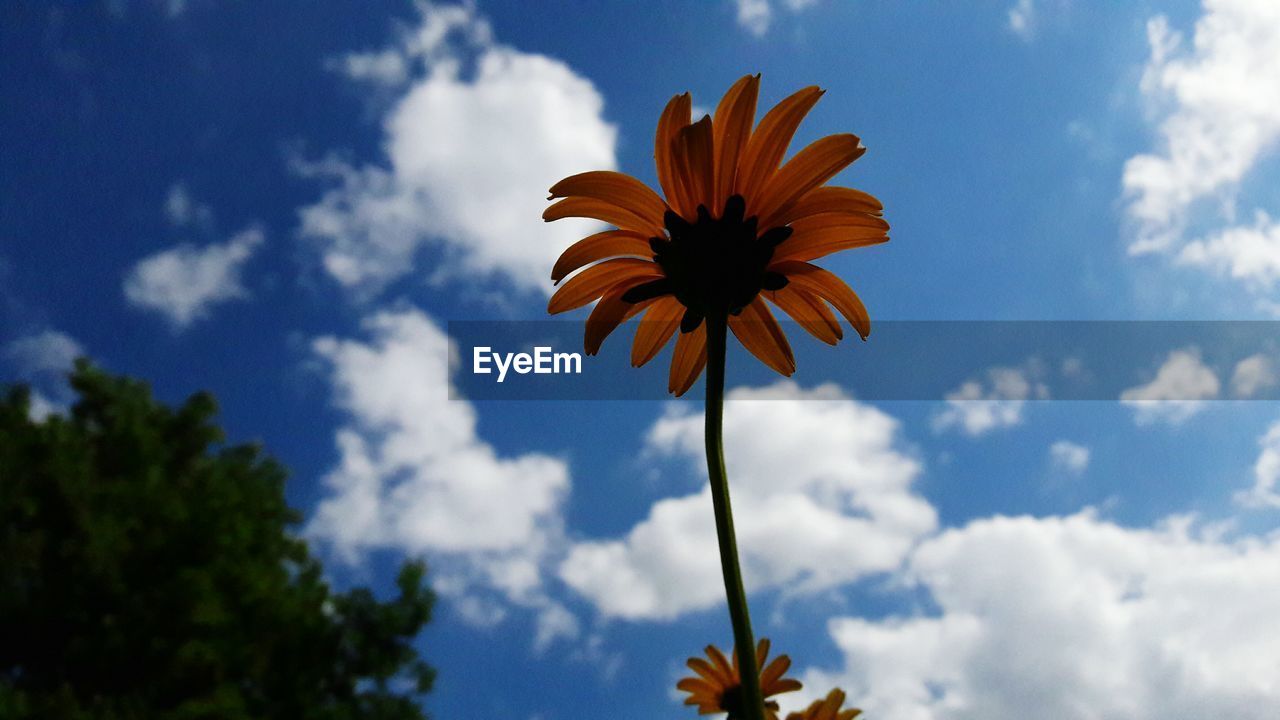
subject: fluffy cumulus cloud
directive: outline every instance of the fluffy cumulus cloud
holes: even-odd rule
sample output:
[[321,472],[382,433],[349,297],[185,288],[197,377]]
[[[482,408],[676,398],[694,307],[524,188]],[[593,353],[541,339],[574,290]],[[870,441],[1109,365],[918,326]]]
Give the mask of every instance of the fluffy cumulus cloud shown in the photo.
[[1134,408],[1136,422],[1141,426],[1160,422],[1176,425],[1188,420],[1205,407],[1202,401],[1218,397],[1220,384],[1215,372],[1203,363],[1198,348],[1190,347],[1171,352],[1156,372],[1155,376],[1150,382],[1124,390],[1119,397],[1124,403]]
[[[1159,149],[1129,158],[1122,179],[1136,233],[1130,250],[1134,252],[1172,251],[1181,263],[1210,269],[1259,287],[1272,288],[1280,275],[1280,232],[1275,221],[1260,207],[1252,224],[1235,224],[1235,208],[1241,188],[1256,176],[1259,164],[1274,152],[1280,138],[1280,4],[1267,0],[1206,0],[1189,42],[1161,15],[1150,20],[1147,28],[1151,52],[1140,86],[1158,120]],[[1186,240],[1188,230],[1196,237]]]
[[567,220],[545,225],[546,190],[561,178],[580,171],[615,168],[616,129],[603,118],[604,100],[591,82],[557,59],[504,46],[493,39],[487,23],[469,6],[438,6],[422,3],[422,24],[389,48],[342,58],[336,65],[353,79],[373,82],[393,99],[382,119],[384,160],[358,165],[334,157],[317,162],[298,161],[299,172],[325,179],[331,186],[316,203],[300,209],[300,234],[318,250],[324,268],[339,284],[368,295],[413,270],[419,252],[429,246],[441,255],[434,274],[468,273],[499,274],[523,288],[550,290],[548,272],[561,249],[596,229],[595,221]]
[[1088,467],[1091,457],[1091,452],[1088,447],[1065,440],[1057,440],[1049,447],[1049,457],[1051,465],[1055,468],[1076,475],[1083,473]]
[[[443,592],[463,598],[473,588],[493,590],[508,601],[540,608],[551,633],[572,625],[563,610],[547,599],[542,588],[543,565],[562,535],[560,511],[571,481],[564,461],[538,452],[505,458],[477,435],[475,407],[463,400],[450,398],[449,374],[454,364],[446,334],[429,318],[417,310],[377,313],[363,323],[368,339],[318,338],[312,348],[327,366],[336,403],[348,416],[334,438],[341,459],[322,481],[326,491],[307,528],[308,535],[334,549],[341,558],[354,563],[373,550],[388,549],[438,558],[436,586]],[[501,618],[501,611],[477,595],[458,605],[469,618]]]
[[970,380],[945,396],[946,406],[933,417],[933,427],[936,433],[956,429],[971,437],[979,437],[997,429],[1015,426],[1022,422],[1025,401],[1029,399],[1048,399],[1049,388],[1037,378],[1045,374],[1039,362],[1030,361],[1022,367],[996,367],[988,370],[986,381]]
[[4,354],[16,367],[21,375],[30,375],[48,372],[64,372],[69,369],[76,358],[84,354],[82,346],[70,336],[65,333],[54,330],[47,330],[14,340],[5,347]]
[[188,244],[183,244],[144,258],[135,265],[125,278],[123,288],[127,300],[136,307],[161,313],[176,328],[185,328],[193,322],[207,316],[214,305],[247,297],[248,293],[241,281],[241,269],[265,239],[262,230],[252,226],[223,243],[214,243],[199,247]]
[[1280,422],[1275,422],[1259,440],[1261,450],[1254,467],[1254,484],[1250,489],[1237,493],[1235,497],[1236,502],[1244,506],[1258,508],[1263,507],[1280,508]]
[[1179,253],[1178,260],[1184,264],[1209,268],[1239,281],[1256,290],[1264,291],[1274,286],[1280,278],[1280,223],[1273,220],[1265,211],[1259,210],[1253,224],[1229,227],[1216,231],[1207,237],[1191,241]]
[[781,6],[793,12],[797,12],[815,4],[818,0],[734,0],[737,21],[740,27],[756,37],[762,37],[767,34],[774,17],[774,6]]
[[[830,385],[807,391],[787,381],[765,388],[734,390],[726,407],[725,442],[739,546],[749,592],[781,587],[785,593],[808,593],[848,583],[869,574],[894,570],[917,540],[935,528],[934,509],[911,489],[921,470],[920,463],[900,447],[898,421],[876,409],[848,399]],[[710,491],[659,500],[644,518],[622,538],[575,543],[560,567],[560,578],[597,607],[601,615],[634,619],[669,618],[724,602]],[[705,474],[702,415],[674,409],[650,428],[646,451],[688,462],[695,475]]]
[[938,612],[872,621],[849,617],[830,620],[830,635],[845,657],[844,667],[803,672],[807,693],[840,684],[870,716],[890,720],[1019,720],[1032,717],[1047,720],[1210,718],[1269,719],[1280,704],[1280,649],[1274,599],[1280,595],[1280,537],[1228,540],[1195,530],[1189,519],[1173,519],[1151,530],[1126,529],[1087,512],[1068,517],[993,517],[950,530],[923,543],[911,556],[906,576],[933,597]]
[[772,19],[772,10],[768,0],[735,0],[737,22],[744,29],[753,35],[760,37],[766,34]]
[[1036,8],[1034,0],[1017,0],[1015,4],[1009,8],[1007,15],[1009,29],[1017,36],[1025,41],[1031,40],[1034,36],[1036,24]]
[[1277,385],[1278,380],[1274,361],[1267,354],[1259,353],[1250,356],[1238,362],[1235,367],[1231,379],[1231,386],[1232,394],[1238,398],[1250,398],[1259,396]]
[[38,422],[51,414],[65,412],[72,395],[65,376],[71,369],[75,359],[85,354],[84,348],[70,336],[57,330],[48,329],[41,332],[17,338],[6,345],[0,354],[13,368],[17,376],[30,385],[31,389],[29,416]]

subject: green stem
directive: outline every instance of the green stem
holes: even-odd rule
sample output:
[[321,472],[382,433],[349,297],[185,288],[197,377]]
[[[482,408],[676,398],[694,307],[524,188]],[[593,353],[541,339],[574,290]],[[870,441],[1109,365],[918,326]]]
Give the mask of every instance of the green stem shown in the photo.
[[709,478],[711,487],[721,562],[742,685],[742,697],[746,720],[764,720],[764,703],[761,691],[755,648],[737,550],[723,449],[722,431],[727,317],[713,313],[706,317],[707,346],[708,356],[706,386],[705,438]]

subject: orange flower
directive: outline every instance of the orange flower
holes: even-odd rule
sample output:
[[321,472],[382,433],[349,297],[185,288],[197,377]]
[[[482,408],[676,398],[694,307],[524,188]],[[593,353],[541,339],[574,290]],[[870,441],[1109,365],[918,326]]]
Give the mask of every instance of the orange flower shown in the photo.
[[726,314],[729,328],[752,354],[785,377],[795,372],[795,357],[766,300],[784,311],[815,337],[834,346],[843,334],[832,308],[840,312],[864,340],[870,331],[870,317],[857,295],[838,277],[808,262],[832,253],[887,241],[888,224],[881,218],[882,203],[863,191],[823,184],[866,152],[854,134],[838,134],[819,139],[781,163],[797,126],[823,93],[818,87],[806,87],[780,102],[752,129],[760,76],[744,76],[727,91],[712,116],[691,123],[691,96],[687,93],[672,98],[659,118],[655,146],[656,171],[666,200],[632,176],[610,171],[592,171],[568,177],[551,187],[550,199],[562,198],[543,213],[546,222],[568,217],[594,218],[618,228],[586,237],[565,250],[553,268],[552,279],[557,283],[584,266],[552,296],[547,310],[555,315],[599,300],[586,322],[585,350],[595,355],[605,337],[624,321],[643,312],[632,348],[631,363],[638,367],[653,358],[680,328],[669,376],[669,391],[681,396],[696,380],[707,362],[705,316]]
[[841,709],[845,699],[845,693],[838,688],[831,691],[825,699],[816,701],[803,711],[788,714],[786,720],[852,720],[861,714],[861,709]]
[[[736,653],[731,664],[719,649],[709,644],[705,650],[710,662],[701,658],[690,658],[686,663],[699,676],[682,678],[677,684],[678,689],[689,693],[683,704],[698,706],[699,714],[729,713],[727,720],[739,720],[743,717],[741,680]],[[798,690],[802,687],[800,682],[794,679],[782,677],[792,664],[788,655],[780,655],[766,666],[765,662],[770,645],[768,639],[761,639],[757,646],[757,665],[762,669],[760,675],[761,695],[765,698],[778,694]],[[778,703],[770,701],[766,703],[766,717],[770,720],[777,720]]]

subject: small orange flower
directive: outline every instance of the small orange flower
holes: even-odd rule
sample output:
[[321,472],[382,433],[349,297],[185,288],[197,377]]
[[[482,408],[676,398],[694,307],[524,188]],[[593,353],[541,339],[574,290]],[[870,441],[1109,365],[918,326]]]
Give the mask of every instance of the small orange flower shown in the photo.
[[841,709],[846,697],[844,692],[838,688],[831,691],[824,700],[815,701],[802,712],[788,713],[786,720],[852,720],[861,714],[862,710],[853,708],[847,709]]
[[888,225],[881,217],[882,203],[861,190],[823,185],[866,151],[855,134],[839,134],[821,138],[781,163],[795,130],[824,91],[808,86],[780,102],[752,130],[760,76],[744,76],[728,90],[711,116],[692,123],[690,94],[674,96],[659,118],[655,146],[657,174],[665,199],[631,176],[612,171],[592,171],[565,178],[550,189],[550,199],[562,198],[543,213],[546,222],[568,217],[594,218],[618,228],[586,237],[565,250],[553,268],[552,279],[557,283],[583,267],[552,296],[547,310],[555,315],[599,300],[586,322],[585,350],[595,355],[605,337],[624,321],[643,312],[632,348],[631,363],[638,367],[653,358],[680,328],[669,376],[669,391],[681,396],[694,383],[707,363],[705,316],[726,315],[730,329],[753,355],[785,377],[794,373],[795,360],[787,339],[764,300],[783,310],[815,337],[834,346],[843,333],[829,302],[866,339],[871,319],[859,298],[841,279],[809,262],[838,251],[886,242]]
[[[686,663],[699,676],[682,678],[677,684],[678,689],[689,693],[683,704],[697,706],[700,715],[728,712],[728,720],[739,720],[743,717],[741,677],[736,652],[731,663],[719,649],[709,644],[705,650],[710,662],[701,658],[690,658]],[[780,655],[766,666],[765,662],[770,646],[768,639],[761,639],[757,646],[757,665],[761,668],[760,677],[761,693],[764,698],[783,693],[798,690],[802,687],[800,682],[791,678],[783,678],[784,673],[790,668],[791,660],[787,655]],[[769,700],[766,704],[766,717],[770,720],[777,720],[778,704]]]

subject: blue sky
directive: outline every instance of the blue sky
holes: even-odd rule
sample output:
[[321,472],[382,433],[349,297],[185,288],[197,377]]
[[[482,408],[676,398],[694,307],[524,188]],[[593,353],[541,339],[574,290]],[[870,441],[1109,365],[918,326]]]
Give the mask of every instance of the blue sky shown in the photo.
[[[443,601],[421,644],[441,676],[426,705],[437,718],[690,717],[672,690],[685,658],[728,640],[694,403],[448,400],[448,321],[542,319],[555,255],[591,225],[540,222],[547,186],[571,172],[614,167],[653,184],[652,131],[665,100],[688,89],[704,110],[740,75],[761,72],[762,107],[809,83],[828,90],[791,147],[837,131],[858,133],[869,152],[835,180],[881,198],[893,241],[825,261],[860,293],[876,320],[1273,320],[1280,311],[1280,7],[1270,0],[1114,3],[1032,0],[917,5],[827,0],[435,5],[390,2],[114,2],[6,4],[0,11],[0,358],[6,378],[33,382],[42,412],[58,412],[69,399],[59,374],[82,352],[114,371],[147,378],[167,402],[210,389],[232,440],[261,442],[294,472],[287,492],[336,584],[366,583],[385,590],[403,557],[426,556]],[[789,708],[840,684],[870,716],[887,720],[1268,717],[1280,701],[1275,605],[1280,593],[1280,414],[1272,401],[1231,402],[1275,391],[1280,373],[1274,351],[1230,359],[1194,344],[1154,350],[1115,402],[1050,402],[1073,371],[1029,356],[975,371],[938,402],[859,401],[818,373],[775,381],[731,353],[727,447],[756,630],[793,658],[804,688]],[[875,333],[868,343],[798,349],[840,355],[876,353]]]

